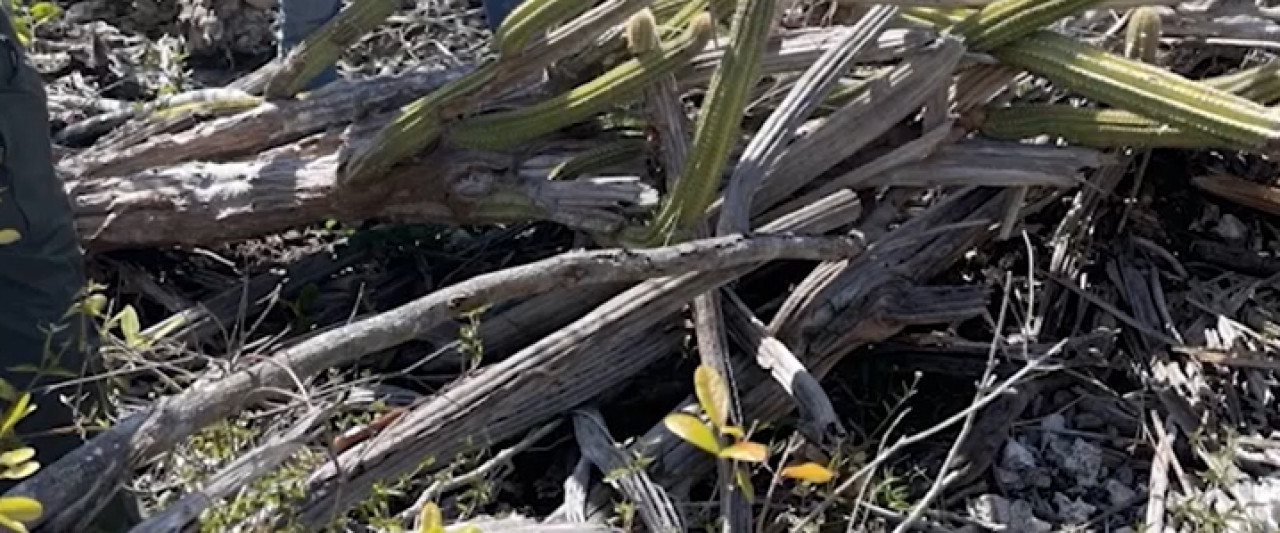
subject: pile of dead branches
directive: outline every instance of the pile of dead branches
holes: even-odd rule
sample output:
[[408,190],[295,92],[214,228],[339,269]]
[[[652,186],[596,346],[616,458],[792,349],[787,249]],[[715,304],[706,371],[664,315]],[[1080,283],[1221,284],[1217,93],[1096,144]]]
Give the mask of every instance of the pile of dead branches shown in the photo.
[[[734,531],[830,525],[834,508],[849,520],[945,531],[968,527],[1040,530],[1047,516],[1057,525],[1143,523],[1151,532],[1196,523],[1184,501],[1208,498],[1249,509],[1244,524],[1277,478],[1275,315],[1257,310],[1274,301],[1276,261],[1252,258],[1248,275],[1205,240],[1168,252],[1173,236],[1151,234],[1142,176],[1160,149],[1261,159],[1280,149],[1280,120],[1266,107],[1280,100],[1280,68],[1237,61],[1230,72],[1184,72],[1166,62],[1191,47],[1236,46],[1275,38],[1280,14],[1250,2],[798,2],[703,0],[528,1],[495,35],[496,58],[471,66],[426,68],[346,80],[300,95],[300,83],[398,10],[395,1],[359,0],[299,49],[234,82],[119,108],[90,107],[59,134],[69,144],[60,163],[86,249],[94,253],[157,248],[207,249],[326,223],[520,228],[535,222],[571,231],[573,249],[413,289],[393,307],[329,318],[319,327],[237,347],[239,356],[207,364],[154,401],[130,407],[115,425],[13,490],[45,504],[38,530],[69,531],[84,525],[118,485],[215,424],[255,411],[285,422],[248,451],[152,513],[136,531],[177,531],[306,450],[324,450],[295,496],[245,518],[237,527],[315,530],[342,518],[385,483],[417,479],[420,490],[397,512],[402,521],[569,423],[579,459],[563,480],[563,504],[545,517],[473,521],[478,528],[605,529],[617,498],[630,502],[643,528],[684,531],[706,513]],[[699,362],[729,379],[728,419],[739,428],[783,424],[780,467],[795,453],[826,463],[836,477],[822,490],[779,512],[768,504],[782,482],[768,470],[748,472],[679,438],[660,422],[665,411],[695,412],[694,398],[665,405],[623,446],[604,413],[622,389],[684,349],[687,329]],[[823,381],[853,353],[968,361],[957,374],[978,382],[973,400],[910,437],[879,435],[881,449],[837,407]],[[166,302],[175,315],[142,333],[168,333],[143,360],[205,348],[225,325],[263,311],[275,297],[336,276],[368,256],[324,252],[196,303]],[[924,441],[953,440],[907,507],[893,511],[863,500],[884,468]],[[424,343],[393,374],[452,369],[443,388],[411,390],[337,374]],[[1208,164],[1193,186],[1262,212],[1278,213],[1276,189]],[[1085,414],[1130,451],[1155,442],[1128,482],[1102,483],[1101,447],[1086,438]],[[338,411],[375,404],[394,407],[334,438],[320,438]],[[429,476],[460,456],[502,445],[512,446],[471,472],[432,483]],[[485,346],[481,362],[458,374],[470,342],[455,335],[468,320]],[[1215,465],[1235,476],[1214,486],[1188,473],[1187,461]],[[1074,410],[1072,416],[1026,439],[1018,422]],[[720,501],[709,511],[691,511],[692,494],[710,485]],[[1051,467],[1071,473],[1074,488],[1031,481]],[[1227,249],[1243,255],[1276,244],[1275,232]],[[1198,249],[1219,270],[1188,269],[1183,256]]]

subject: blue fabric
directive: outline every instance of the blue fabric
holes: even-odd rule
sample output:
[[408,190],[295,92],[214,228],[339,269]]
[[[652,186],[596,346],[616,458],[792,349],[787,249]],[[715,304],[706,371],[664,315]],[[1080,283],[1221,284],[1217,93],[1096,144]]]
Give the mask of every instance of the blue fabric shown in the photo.
[[523,0],[483,0],[487,24],[491,30],[496,30],[511,11],[520,4]]
[[[338,14],[341,9],[341,0],[281,0],[281,18],[279,42],[279,54],[282,58],[312,33]],[[305,90],[313,90],[338,79],[336,65],[330,65],[306,85]]]

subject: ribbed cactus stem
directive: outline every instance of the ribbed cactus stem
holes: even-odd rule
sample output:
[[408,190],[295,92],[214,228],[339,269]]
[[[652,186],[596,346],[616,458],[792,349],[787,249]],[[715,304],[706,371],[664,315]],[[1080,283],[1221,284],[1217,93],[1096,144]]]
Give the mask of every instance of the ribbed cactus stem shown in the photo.
[[776,0],[740,0],[732,20],[730,46],[714,73],[697,122],[691,150],[673,190],[669,191],[654,222],[643,239],[651,244],[671,240],[677,232],[689,230],[701,222],[719,187],[731,150],[738,141],[747,100],[760,77],[761,61],[774,19]]
[[976,12],[968,9],[953,9],[918,7],[905,7],[900,12],[900,16],[909,21],[939,29],[949,28],[963,21]]
[[345,187],[364,184],[382,175],[397,163],[420,152],[439,138],[444,128],[441,110],[447,104],[481,89],[493,79],[497,64],[490,63],[439,88],[426,96],[403,107],[392,121],[367,142],[353,147],[351,153],[344,153],[339,165],[338,182]]
[[647,145],[642,139],[623,139],[597,147],[569,158],[554,167],[548,175],[548,180],[559,180],[572,179],[581,175],[635,160],[644,154]]
[[1127,59],[1052,32],[1041,31],[991,52],[1001,61],[1045,77],[1057,85],[1113,107],[1125,109],[1184,130],[1221,138],[1245,149],[1267,152],[1280,148],[1280,121],[1266,107],[1229,93],[1185,78],[1154,66]]
[[1044,135],[1059,137],[1073,144],[1098,148],[1216,148],[1239,149],[1230,142],[1205,134],[1181,130],[1124,110],[1073,107],[1068,105],[1020,105],[986,110],[980,128],[984,136],[1001,140],[1019,140]]
[[299,92],[315,77],[340,57],[343,52],[385,21],[400,6],[396,0],[360,0],[353,2],[309,36],[290,52],[283,65],[266,83],[264,93],[268,98],[275,99],[291,97]]
[[597,78],[554,97],[523,108],[469,117],[450,127],[446,135],[448,140],[456,145],[474,148],[500,149],[524,143],[586,119],[637,96],[650,83],[688,63],[705,45],[711,36],[712,28],[709,15],[695,19],[680,37],[643,56],[634,58],[615,67]]
[[534,39],[553,27],[581,14],[592,7],[592,2],[581,0],[524,0],[505,18],[499,28],[494,33],[493,44],[501,56],[513,56],[518,54]]
[[963,37],[967,48],[974,51],[986,52],[1016,41],[1061,19],[1097,4],[1101,0],[996,0],[963,20],[951,28],[951,33]]

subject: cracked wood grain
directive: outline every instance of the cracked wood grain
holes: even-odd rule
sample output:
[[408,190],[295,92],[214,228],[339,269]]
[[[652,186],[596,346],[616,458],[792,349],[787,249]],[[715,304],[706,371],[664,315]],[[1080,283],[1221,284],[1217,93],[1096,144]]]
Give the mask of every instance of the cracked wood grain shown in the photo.
[[[75,223],[85,246],[94,249],[180,245],[209,246],[332,219],[361,220],[376,218],[392,221],[464,224],[548,220],[585,230],[608,232],[622,225],[626,207],[640,208],[651,201],[652,190],[635,178],[604,178],[568,181],[547,181],[544,174],[505,171],[512,158],[497,153],[447,149],[393,170],[384,184],[338,193],[337,157],[329,148],[337,143],[336,133],[317,136],[310,150],[291,146],[251,160],[221,163],[187,163],[124,176],[69,181],[66,185],[75,209]],[[569,142],[558,147],[546,145],[541,157],[567,157],[585,143]]]

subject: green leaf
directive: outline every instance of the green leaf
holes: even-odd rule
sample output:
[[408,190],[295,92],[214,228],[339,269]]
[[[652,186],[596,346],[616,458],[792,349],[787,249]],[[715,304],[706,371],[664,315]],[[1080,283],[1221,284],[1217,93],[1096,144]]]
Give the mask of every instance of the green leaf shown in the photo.
[[19,241],[22,237],[21,233],[17,230],[10,228],[0,229],[0,245],[7,245]]
[[9,381],[1,377],[0,378],[0,400],[7,402],[13,402],[18,398],[19,392]]
[[0,421],[0,438],[10,434],[16,426],[19,421],[33,410],[34,406],[30,406],[30,393],[23,392],[18,398],[6,411]]
[[0,454],[0,465],[10,467],[29,461],[35,457],[36,453],[34,449],[30,447],[23,447]]
[[29,7],[29,12],[35,24],[40,24],[60,15],[62,12],[61,8],[52,2],[39,2],[34,4]]
[[20,44],[25,47],[29,46],[32,36],[31,28],[23,17],[17,16],[10,16],[9,18],[14,32],[18,39]]
[[705,451],[714,455],[719,453],[722,447],[714,432],[709,427],[696,417],[685,413],[673,413],[666,416],[663,421],[665,426],[671,431],[684,440]]
[[781,472],[781,476],[789,478],[817,484],[821,484],[829,482],[834,476],[833,472],[827,468],[814,462],[806,462],[806,463],[789,466],[784,468]]
[[185,315],[177,314],[168,318],[156,326],[154,333],[148,336],[148,344],[165,338],[179,328],[187,324],[187,319]]
[[22,364],[14,365],[6,368],[8,371],[16,373],[39,373],[43,371],[41,367],[32,363],[24,363]]
[[433,502],[426,502],[423,506],[419,515],[419,520],[418,533],[444,533],[443,519],[441,511],[437,505]]
[[716,371],[707,365],[699,365],[695,371],[695,391],[700,404],[715,428],[725,427],[727,418],[728,396],[724,382]]
[[105,295],[99,294],[92,294],[83,300],[81,308],[86,315],[97,318],[102,316],[104,310],[107,304],[107,299]]
[[719,458],[730,459],[746,462],[757,463],[763,462],[767,459],[768,451],[766,446],[759,443],[748,441],[740,441],[721,450],[718,454]]
[[60,377],[72,379],[81,377],[80,374],[67,368],[54,366],[43,369],[43,373],[47,376]]

